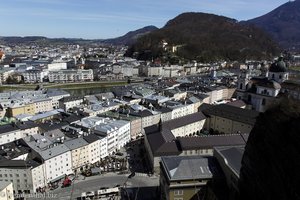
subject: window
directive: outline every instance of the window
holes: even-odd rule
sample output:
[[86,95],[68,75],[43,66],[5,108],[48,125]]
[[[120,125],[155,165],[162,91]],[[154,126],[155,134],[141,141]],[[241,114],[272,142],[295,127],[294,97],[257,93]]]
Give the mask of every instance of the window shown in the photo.
[[248,102],[251,102],[252,97],[251,99],[251,97],[253,96],[249,95],[248,96]]
[[174,193],[174,195],[183,195],[183,190],[175,190]]
[[176,197],[175,196],[174,200],[183,200],[183,198],[179,197],[180,198]]
[[264,99],[262,99],[262,105],[265,105],[266,104],[266,100]]

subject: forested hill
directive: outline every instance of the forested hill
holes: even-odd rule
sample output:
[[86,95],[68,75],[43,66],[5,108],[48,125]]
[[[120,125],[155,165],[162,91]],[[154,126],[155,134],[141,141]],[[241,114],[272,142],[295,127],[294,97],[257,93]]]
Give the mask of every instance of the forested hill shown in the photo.
[[211,14],[201,13],[184,13],[167,22],[163,28],[152,32],[139,38],[136,43],[131,46],[126,54],[129,56],[133,56],[143,60],[149,60],[157,58],[166,59],[171,56],[168,52],[172,51],[173,47],[177,47],[175,55],[181,58],[190,59],[194,59],[202,61],[213,61],[222,59],[227,60],[261,59],[265,58],[269,58],[277,54],[279,51],[277,44],[272,41],[269,36],[259,29],[252,26],[239,24],[237,20]]

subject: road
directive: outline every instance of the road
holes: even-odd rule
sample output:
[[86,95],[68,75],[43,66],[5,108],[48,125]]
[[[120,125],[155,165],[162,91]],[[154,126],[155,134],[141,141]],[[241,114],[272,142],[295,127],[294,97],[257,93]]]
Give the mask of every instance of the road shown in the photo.
[[75,183],[73,185],[66,188],[58,188],[54,190],[48,191],[46,197],[42,198],[41,197],[35,198],[26,198],[34,200],[39,199],[51,199],[62,200],[75,199],[80,196],[82,192],[95,191],[99,190],[101,186],[102,187],[113,187],[117,185],[123,186],[126,181],[126,187],[130,188],[131,187],[142,187],[159,186],[159,178],[155,176],[150,177],[139,174],[130,179],[127,178],[129,174],[123,175],[119,175],[110,173],[105,175],[100,175],[88,177],[84,180],[75,180]]

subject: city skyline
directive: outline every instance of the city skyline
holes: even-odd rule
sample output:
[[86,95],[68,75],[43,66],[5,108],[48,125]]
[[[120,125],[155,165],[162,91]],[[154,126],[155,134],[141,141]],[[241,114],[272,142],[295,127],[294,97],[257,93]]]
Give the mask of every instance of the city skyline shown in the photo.
[[76,0],[72,1],[66,0],[12,0],[10,1],[3,1],[0,10],[0,16],[2,19],[2,27],[0,31],[0,36],[44,36],[52,38],[64,37],[69,38],[100,39],[106,39],[120,36],[130,31],[138,29],[149,25],[153,25],[159,28],[163,27],[167,21],[184,12],[203,12],[221,15],[239,20],[246,20],[258,17],[269,12],[287,1],[279,0],[252,1],[238,0],[223,1],[217,0],[205,0],[201,1],[193,0],[184,3],[180,0],[166,1],[161,1],[131,0],[127,1],[117,0],[100,0],[102,1],[92,0],[86,2],[82,0]]

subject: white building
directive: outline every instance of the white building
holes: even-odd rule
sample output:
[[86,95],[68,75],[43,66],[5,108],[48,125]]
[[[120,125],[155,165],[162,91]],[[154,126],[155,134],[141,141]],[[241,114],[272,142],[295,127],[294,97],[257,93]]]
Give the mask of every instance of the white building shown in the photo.
[[47,74],[47,72],[42,70],[36,69],[30,69],[32,70],[27,70],[23,73],[22,74],[24,78],[24,82],[27,83],[42,83],[44,78]]
[[50,139],[44,136],[40,135],[33,135],[33,136],[26,138],[25,141],[27,144],[43,162],[44,166],[43,176],[46,183],[53,182],[62,179],[67,175],[72,174],[72,159],[71,152],[67,146],[63,142],[63,137],[60,141],[56,142],[51,141]]
[[175,119],[163,123],[163,128],[169,129],[175,137],[179,137],[190,136],[200,132],[201,129],[203,128],[206,118],[201,112],[198,112],[191,114]]
[[130,123],[129,121],[119,120],[112,120],[106,119],[104,124],[97,125],[95,128],[95,134],[102,134],[106,135],[107,139],[107,152],[110,156],[111,155],[122,147],[124,147],[130,140]]
[[77,69],[79,70],[72,69],[68,70],[52,71],[49,72],[49,82],[74,82],[93,81],[93,70],[89,69],[90,70],[85,70]]
[[51,63],[49,64],[48,65],[48,70],[51,71],[66,70],[67,68],[67,63]]
[[82,119],[78,122],[73,123],[72,126],[80,127],[88,133],[93,133],[99,138],[100,154],[100,158],[104,158],[108,155],[110,155],[118,150],[130,141],[130,121],[110,119],[109,118],[97,117],[88,117]]
[[21,192],[29,194],[30,193],[35,193],[37,188],[46,186],[46,183],[44,182],[43,165],[40,163],[36,162],[32,160],[28,161],[20,160],[9,160],[4,162],[0,162],[0,183],[12,183],[13,185],[13,190],[16,194]]
[[63,97],[63,98],[59,100],[59,108],[65,110],[63,111],[67,111],[72,108],[78,106],[83,103],[83,98],[79,97],[74,97],[68,96],[70,97]]
[[22,124],[15,124],[13,125],[9,124],[0,126],[0,145],[1,145],[12,142],[30,135],[33,135],[38,133],[38,126],[31,122],[25,122]]
[[[161,113],[161,118],[162,122],[168,121],[174,119],[181,118],[179,117],[184,117],[184,116],[192,114],[196,112],[194,108],[194,104],[184,104],[173,102],[176,103],[172,106],[173,105],[168,106],[167,105],[165,109],[163,109],[162,115]],[[168,111],[169,110],[171,111]]]
[[13,184],[10,182],[0,182],[0,200],[14,200],[13,188]]
[[14,73],[14,70],[10,68],[3,68],[5,69],[0,69],[0,83],[4,83],[6,82],[8,77]]

